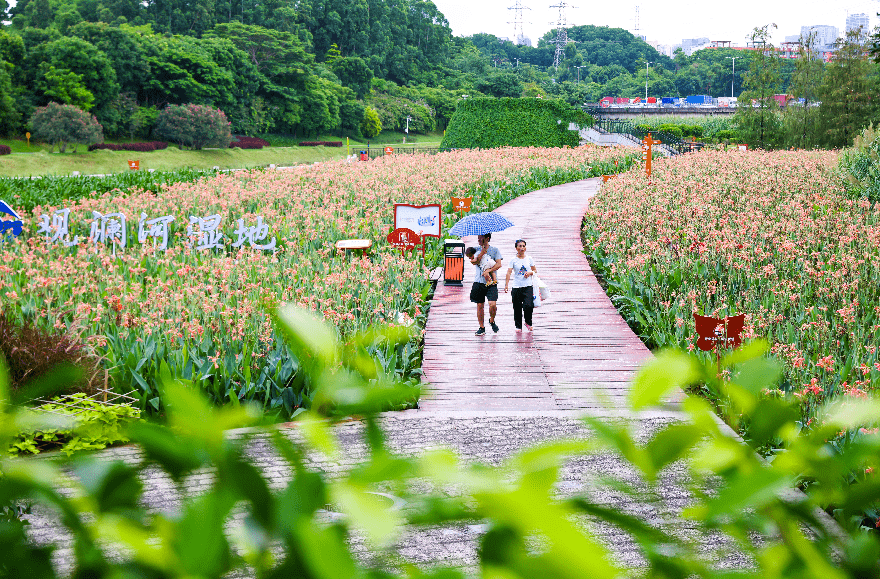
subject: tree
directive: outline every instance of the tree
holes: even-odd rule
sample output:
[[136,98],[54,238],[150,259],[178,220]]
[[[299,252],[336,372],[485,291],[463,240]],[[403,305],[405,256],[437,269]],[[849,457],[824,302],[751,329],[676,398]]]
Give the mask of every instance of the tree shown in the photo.
[[351,88],[356,94],[358,99],[363,99],[365,95],[369,92],[372,80],[374,75],[361,57],[340,57],[330,61],[330,68],[339,79],[343,86]]
[[9,136],[17,132],[20,127],[20,122],[21,116],[16,107],[11,77],[9,71],[13,66],[0,58],[0,128],[0,133]]
[[[107,55],[88,42],[77,37],[62,37],[50,41],[30,46],[25,63],[28,75],[27,81],[29,85],[36,88],[37,103],[43,104],[59,98],[45,92],[44,88],[60,91],[74,90],[80,96],[74,96],[72,92],[70,98],[84,104],[89,98],[75,87],[79,85],[94,96],[94,115],[112,134],[119,119],[112,104],[120,94],[115,72]],[[60,77],[48,82],[45,75],[49,67],[54,67]],[[68,73],[78,75],[78,79]]]
[[866,56],[866,46],[857,31],[849,31],[846,37],[835,52],[832,62],[827,66],[824,80],[818,91],[821,102],[819,113],[822,140],[825,145],[831,147],[846,147],[852,145],[853,139],[877,117],[878,107],[877,94],[880,89],[877,66],[870,62]]
[[506,97],[517,97],[521,95],[523,91],[523,87],[517,75],[511,72],[493,72],[485,78],[480,80],[475,86],[477,90],[485,94],[499,98]]
[[170,105],[159,113],[154,130],[157,137],[164,139],[198,150],[210,145],[217,147],[226,148],[231,141],[230,125],[223,111],[206,106],[193,104],[187,104],[182,106]]
[[799,106],[790,106],[785,110],[786,135],[786,145],[801,148],[811,148],[817,144],[817,109],[814,105],[818,98],[818,90],[821,84],[824,71],[823,62],[817,51],[817,38],[815,32],[811,32],[806,36],[802,36],[799,54],[790,83],[790,92],[795,98],[803,99],[803,104]]
[[751,44],[755,49],[748,71],[744,76],[744,91],[740,96],[735,121],[744,140],[751,146],[762,148],[772,147],[779,142],[780,132],[778,113],[778,104],[773,97],[778,91],[781,80],[779,73],[779,58],[770,40],[770,27],[776,28],[776,24],[769,24],[759,28],[755,28],[750,36]]
[[47,106],[37,108],[29,121],[29,127],[35,139],[45,141],[54,149],[55,145],[59,145],[59,152],[64,153],[68,143],[81,144],[89,144],[103,141],[103,133],[102,128],[95,117],[72,105],[66,105],[50,102]]
[[360,124],[360,131],[363,136],[368,139],[374,138],[380,134],[382,130],[382,125],[378,113],[373,109],[369,107],[365,108],[363,118]]
[[37,84],[37,88],[47,97],[63,104],[70,104],[85,111],[91,110],[94,103],[94,95],[83,85],[82,76],[65,69],[58,70],[53,66],[43,62],[40,68],[44,76]]

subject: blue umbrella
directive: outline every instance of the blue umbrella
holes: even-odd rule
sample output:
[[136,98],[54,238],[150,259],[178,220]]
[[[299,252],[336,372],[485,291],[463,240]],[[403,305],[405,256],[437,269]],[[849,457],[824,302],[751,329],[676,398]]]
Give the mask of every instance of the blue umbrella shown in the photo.
[[457,222],[450,230],[451,235],[462,237],[472,235],[482,235],[487,233],[498,232],[513,226],[514,224],[500,214],[492,212],[482,212],[469,215]]

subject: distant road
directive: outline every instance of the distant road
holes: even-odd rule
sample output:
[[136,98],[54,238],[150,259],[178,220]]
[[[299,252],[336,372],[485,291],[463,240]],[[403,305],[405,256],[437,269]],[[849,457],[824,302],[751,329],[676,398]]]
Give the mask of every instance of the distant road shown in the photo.
[[585,107],[592,109],[600,109],[603,117],[611,119],[628,119],[646,116],[663,116],[688,118],[692,117],[727,116],[735,114],[737,109],[733,107],[703,106],[682,107],[638,106],[612,106],[605,108],[599,107],[598,103],[586,103]]

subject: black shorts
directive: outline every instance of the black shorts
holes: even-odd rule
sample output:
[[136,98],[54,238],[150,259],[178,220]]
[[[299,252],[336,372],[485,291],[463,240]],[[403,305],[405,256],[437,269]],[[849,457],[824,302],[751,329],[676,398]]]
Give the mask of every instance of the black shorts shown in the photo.
[[498,302],[498,288],[497,284],[489,286],[482,283],[473,283],[470,295],[470,301],[474,303],[482,303],[485,301],[494,302]]

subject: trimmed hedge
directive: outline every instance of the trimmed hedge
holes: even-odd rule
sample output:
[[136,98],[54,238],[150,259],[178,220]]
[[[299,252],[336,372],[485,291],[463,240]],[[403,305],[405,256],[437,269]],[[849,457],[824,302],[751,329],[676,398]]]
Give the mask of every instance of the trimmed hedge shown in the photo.
[[229,144],[229,148],[254,149],[261,149],[264,147],[270,146],[269,142],[263,139],[255,137],[239,136],[235,136],[232,138],[236,139]]
[[339,147],[343,147],[343,141],[303,141],[298,143],[299,146],[316,146]]
[[441,148],[495,148],[508,146],[525,147],[550,147],[579,146],[579,134],[567,129],[572,122],[582,126],[592,126],[594,118],[558,99],[507,98],[472,98],[460,102],[447,128],[445,136],[441,144]]
[[11,154],[12,151],[10,146],[5,145],[0,145],[0,155],[6,155]]
[[153,141],[149,142],[143,142],[116,144],[110,143],[100,143],[89,145],[88,151],[100,150],[123,151],[148,152],[167,148],[168,143],[163,141]]

